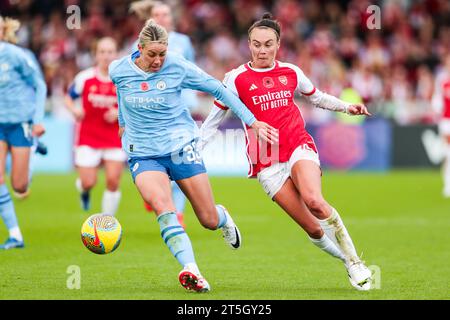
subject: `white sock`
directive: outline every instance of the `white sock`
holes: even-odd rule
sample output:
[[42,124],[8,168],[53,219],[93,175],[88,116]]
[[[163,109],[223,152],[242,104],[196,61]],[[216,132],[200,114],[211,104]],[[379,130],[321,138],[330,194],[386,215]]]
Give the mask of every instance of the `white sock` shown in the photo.
[[75,186],[76,184],[76,189],[77,189],[79,193],[81,193],[85,191],[82,187],[82,183],[80,178],[77,178],[76,181]]
[[121,196],[121,192],[119,191],[114,191],[105,190],[103,194],[102,203],[102,213],[114,216],[118,208]]
[[444,166],[443,178],[444,182],[444,194],[447,195],[447,194],[450,195],[450,145],[448,145],[446,149],[446,162]]
[[196,263],[187,263],[184,267],[184,269],[187,269],[197,275],[201,275],[198,267]]
[[14,227],[10,229],[9,230],[9,237],[12,238],[13,238],[19,241],[23,241],[23,237],[22,235],[19,227]]
[[345,262],[345,257],[337,246],[330,240],[326,234],[325,234],[319,239],[314,239],[310,237],[309,238],[311,242],[322,250],[334,257],[335,257]]
[[350,237],[347,230],[344,225],[337,211],[332,207],[332,213],[330,217],[326,219],[322,220],[318,219],[321,226],[327,236],[340,250],[345,257],[346,262],[349,263],[359,262],[360,260],[357,254],[351,238]]

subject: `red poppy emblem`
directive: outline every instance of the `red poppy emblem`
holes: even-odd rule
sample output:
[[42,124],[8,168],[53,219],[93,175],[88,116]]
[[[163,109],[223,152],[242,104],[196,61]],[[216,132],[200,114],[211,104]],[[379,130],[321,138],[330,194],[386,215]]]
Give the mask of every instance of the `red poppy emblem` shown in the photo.
[[273,88],[274,86],[274,82],[272,78],[270,77],[267,77],[263,78],[263,83],[264,87],[269,88]]
[[141,90],[143,91],[147,91],[149,90],[149,86],[147,82],[142,82],[141,85]]

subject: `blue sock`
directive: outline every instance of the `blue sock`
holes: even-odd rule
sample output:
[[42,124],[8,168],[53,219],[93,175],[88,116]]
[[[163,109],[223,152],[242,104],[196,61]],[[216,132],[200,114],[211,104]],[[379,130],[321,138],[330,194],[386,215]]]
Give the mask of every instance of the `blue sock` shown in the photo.
[[172,182],[172,195],[173,201],[175,205],[176,209],[178,213],[183,213],[184,211],[186,200],[186,198],[184,194],[176,182]]
[[157,219],[160,226],[161,236],[173,255],[183,267],[190,262],[196,264],[192,247],[190,240],[188,236],[185,232],[183,228],[179,223],[175,212],[168,212],[160,215]]
[[217,229],[221,228],[225,225],[227,221],[227,217],[224,210],[222,206],[218,205],[216,205],[217,212],[218,214],[219,222],[217,228]]
[[18,224],[16,215],[13,203],[8,190],[5,184],[1,184],[0,187],[0,215],[2,218],[8,230],[9,230],[15,227],[18,227]]

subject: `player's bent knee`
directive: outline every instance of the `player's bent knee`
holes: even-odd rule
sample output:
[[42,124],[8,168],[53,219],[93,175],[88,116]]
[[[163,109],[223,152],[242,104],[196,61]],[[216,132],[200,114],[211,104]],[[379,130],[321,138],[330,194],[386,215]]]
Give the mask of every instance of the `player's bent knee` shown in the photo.
[[22,194],[26,193],[28,190],[28,183],[18,183],[20,184],[13,183],[12,186],[13,190],[17,193]]
[[156,213],[160,213],[165,212],[172,211],[172,207],[170,198],[159,198],[153,199],[145,198],[144,201],[149,204]]
[[93,188],[96,184],[96,179],[84,179],[86,180],[82,180],[81,182],[83,190],[89,190]]
[[107,182],[106,185],[106,187],[109,191],[114,192],[118,190],[119,188],[119,182]]
[[326,212],[327,204],[323,198],[319,196],[311,196],[307,197],[304,197],[305,202],[308,207],[311,211],[317,218],[322,219],[326,218]]

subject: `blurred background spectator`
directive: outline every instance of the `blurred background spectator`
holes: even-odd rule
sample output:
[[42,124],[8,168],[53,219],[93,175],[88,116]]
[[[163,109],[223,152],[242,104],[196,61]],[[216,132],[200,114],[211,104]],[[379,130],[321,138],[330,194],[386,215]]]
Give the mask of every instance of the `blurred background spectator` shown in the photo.
[[[431,110],[430,103],[435,77],[440,68],[443,57],[450,54],[450,2],[446,0],[391,0],[370,2],[362,0],[341,1],[247,0],[224,1],[190,0],[183,1],[169,0],[165,2],[173,6],[177,30],[190,36],[195,46],[197,64],[218,79],[222,79],[226,71],[248,61],[250,56],[247,46],[247,28],[266,11],[272,12],[282,25],[282,45],[278,59],[296,64],[307,74],[316,86],[338,97],[345,88],[353,87],[375,115],[390,118],[400,124],[435,123],[439,117]],[[35,52],[43,68],[49,91],[47,111],[58,117],[66,117],[62,98],[71,80],[79,70],[89,67],[93,62],[90,54],[97,38],[105,36],[115,37],[122,49],[120,54],[125,55],[137,37],[142,26],[138,19],[128,13],[130,0],[0,0],[0,15],[18,18],[22,23],[19,33],[19,45],[27,47]],[[302,111],[308,122],[317,123],[328,121],[334,114],[306,106]],[[369,30],[366,25],[370,15],[366,10],[372,3],[381,7],[381,29]],[[81,10],[81,28],[73,30],[67,29],[66,22],[70,15],[66,10],[69,5],[78,5]],[[200,105],[194,111],[199,116],[206,116],[211,106],[211,97],[202,97]]]

